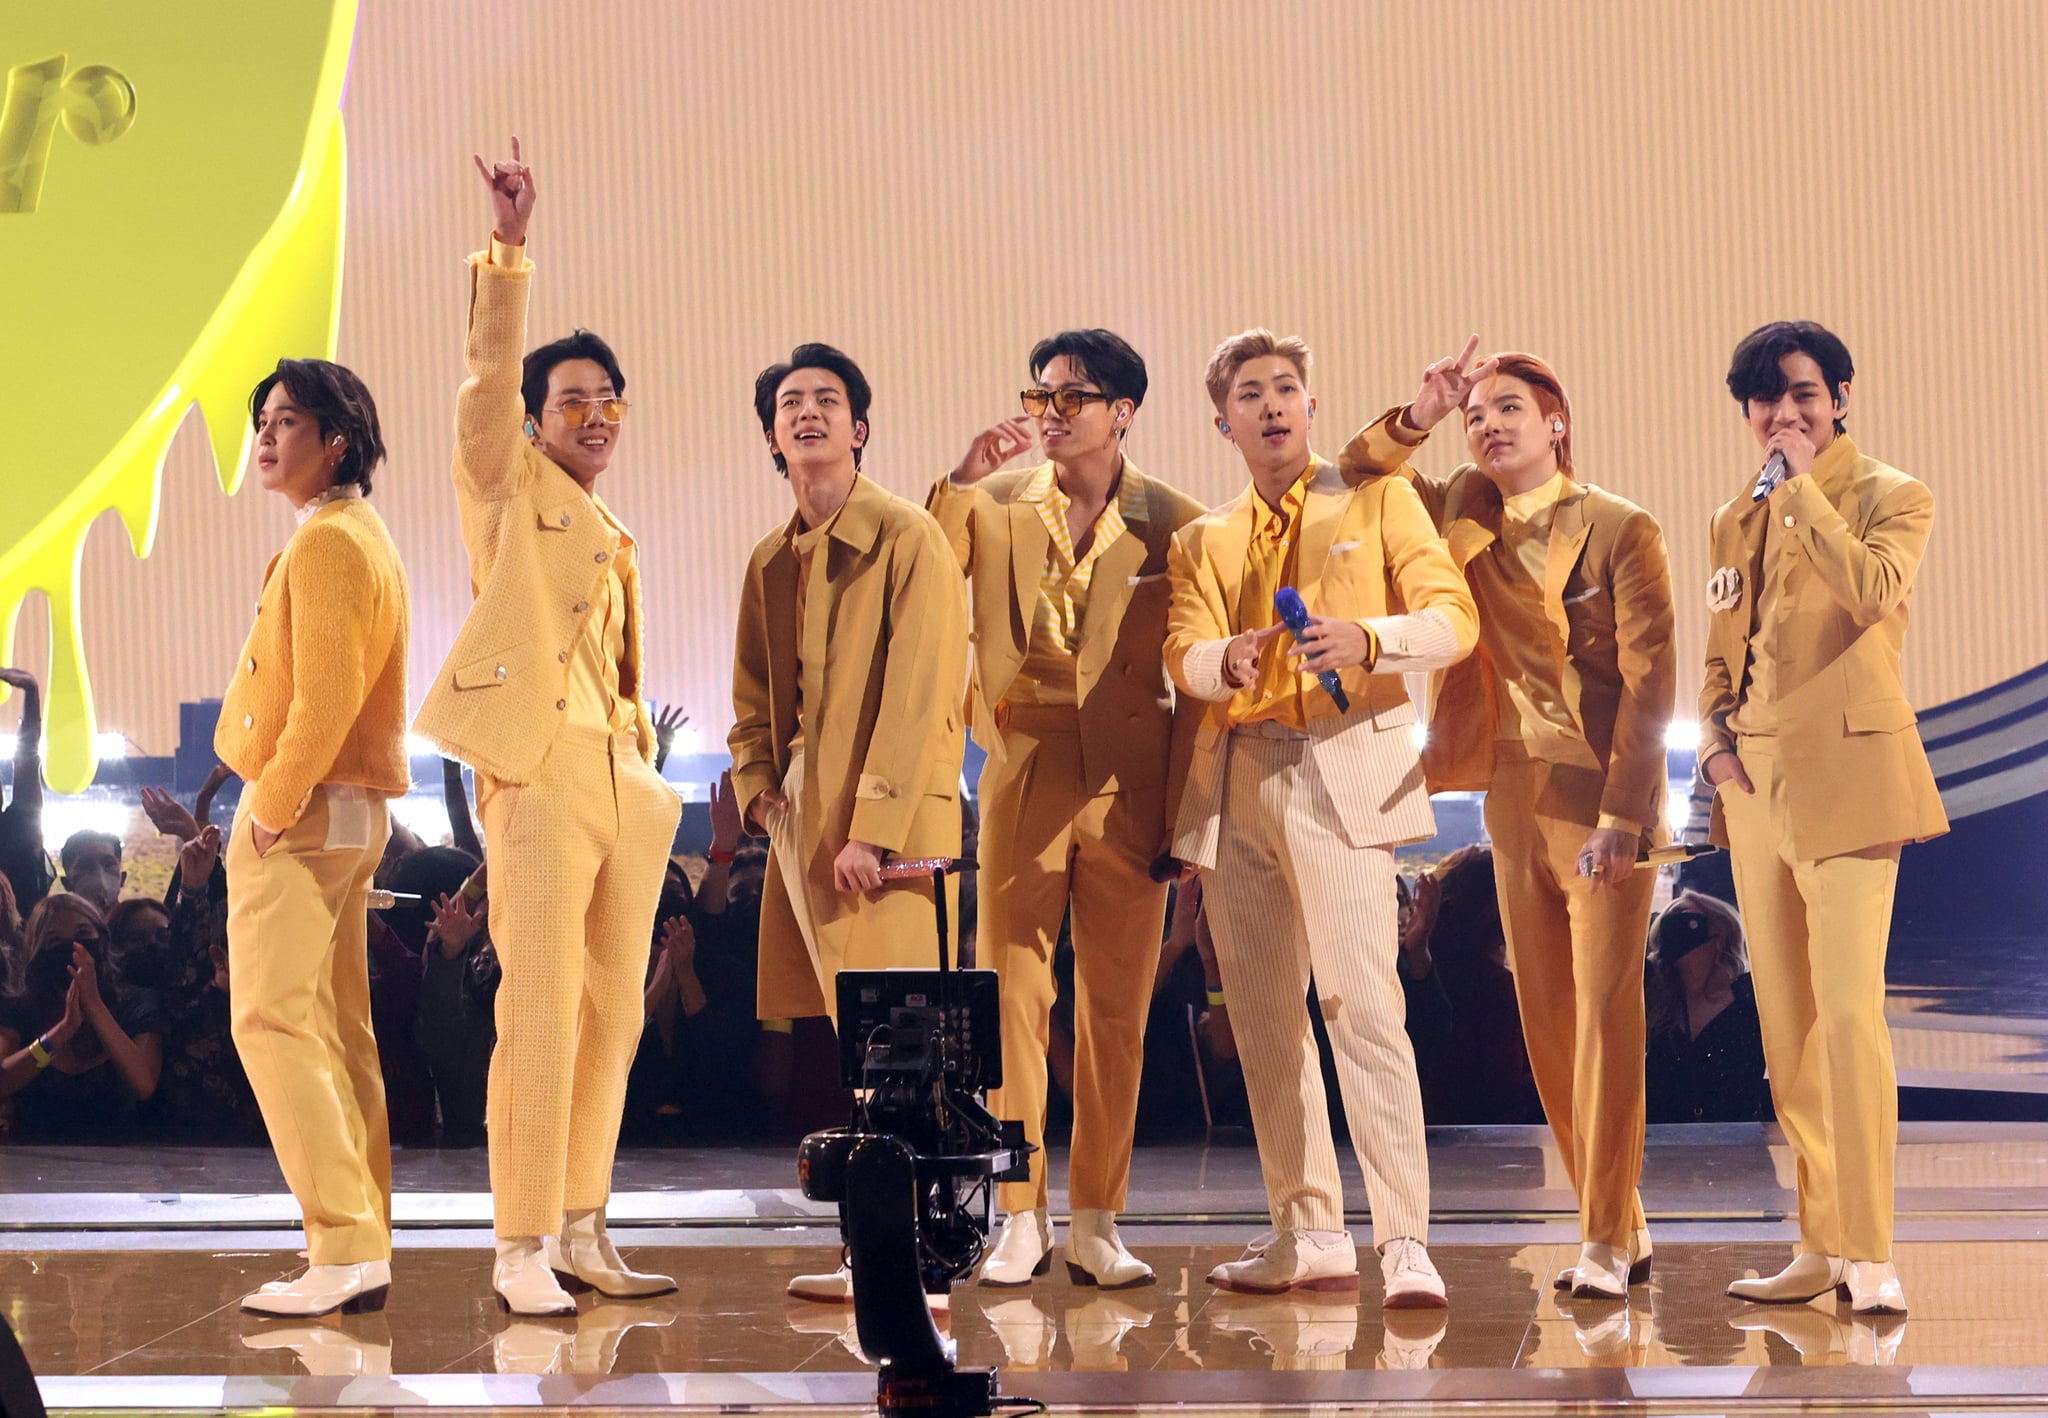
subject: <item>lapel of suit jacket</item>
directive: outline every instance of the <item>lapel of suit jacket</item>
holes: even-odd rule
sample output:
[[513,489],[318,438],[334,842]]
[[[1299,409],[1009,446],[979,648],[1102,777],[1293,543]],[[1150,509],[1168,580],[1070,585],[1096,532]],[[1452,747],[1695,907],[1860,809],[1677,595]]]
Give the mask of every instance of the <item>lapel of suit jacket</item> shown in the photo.
[[768,647],[769,675],[768,687],[772,741],[776,747],[778,779],[787,766],[787,747],[796,734],[796,720],[798,655],[795,637],[775,634],[774,627],[795,625],[797,614],[797,579],[800,567],[792,544],[797,522],[793,516],[783,538],[762,565],[763,631]]
[[1587,488],[1567,479],[1565,492],[1554,507],[1548,539],[1542,603],[1546,618],[1558,633],[1560,650],[1570,644],[1570,628],[1563,604],[1564,587],[1583,550],[1592,528],[1587,515]]
[[1009,552],[1013,589],[1012,632],[1019,655],[1028,653],[1031,630],[1047,558],[1051,549],[1051,537],[1043,522],[1039,504],[1019,498],[1008,505]]
[[1215,578],[1226,626],[1234,625],[1250,542],[1266,509],[1255,485],[1248,485],[1229,507],[1221,525],[1204,528],[1202,547]]
[[[1764,575],[1763,564],[1769,526],[1768,501],[1746,501],[1739,506],[1735,519],[1735,530],[1742,553],[1741,570],[1743,580],[1741,590],[1747,605],[1745,641],[1761,629],[1757,613]],[[1741,667],[1738,663],[1731,667],[1739,676]]]
[[1468,467],[1453,483],[1445,501],[1446,539],[1455,564],[1461,572],[1498,540],[1503,509],[1499,491],[1488,477]]
[[1336,532],[1350,503],[1352,491],[1332,464],[1316,457],[1314,474],[1306,488],[1297,545],[1297,586],[1312,613],[1320,613],[1318,590]]
[[[1091,573],[1087,608],[1083,620],[1077,666],[1080,697],[1085,700],[1089,688],[1107,663],[1135,586],[1135,580],[1149,556],[1150,504],[1149,492],[1137,505],[1143,510],[1125,518],[1125,531],[1097,560]],[[1136,468],[1127,464],[1124,476],[1138,476]]]

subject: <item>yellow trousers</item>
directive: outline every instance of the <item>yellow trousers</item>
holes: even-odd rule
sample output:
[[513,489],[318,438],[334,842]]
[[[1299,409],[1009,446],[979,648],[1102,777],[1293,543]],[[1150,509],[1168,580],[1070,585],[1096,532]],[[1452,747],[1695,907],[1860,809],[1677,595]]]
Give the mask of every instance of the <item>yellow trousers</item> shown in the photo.
[[1802,1250],[1869,1262],[1891,1259],[1894,1163],[1897,1138],[1897,1091],[1890,1037],[1884,1014],[1884,971],[1899,856],[1899,843],[1808,862],[1792,857],[1789,807],[1775,739],[1742,738],[1737,752],[1755,793],[1724,784],[1718,790],[1729,836],[1734,880],[1746,930],[1768,1074],[1778,1119],[1795,1155]]
[[490,929],[503,973],[495,1004],[497,1038],[488,1078],[487,1128],[496,1233],[501,1237],[533,1237],[559,1232],[564,1210],[600,1207],[608,1200],[628,1072],[643,1030],[645,983],[654,922],[681,801],[640,756],[631,731],[615,736],[564,728],[532,783],[512,786],[478,775],[478,799],[489,855]]
[[1033,1146],[1030,1181],[1001,1184],[999,1204],[1012,1214],[1048,1205],[1044,1148],[1050,1019],[1057,991],[1053,965],[1062,924],[1071,910],[1075,995],[1074,1115],[1069,1168],[1070,1207],[1121,1211],[1125,1204],[1150,995],[1162,944],[1166,887],[1149,878],[1150,859],[1105,838],[1116,797],[1086,793],[1078,719],[1074,709],[1006,710],[1004,752],[991,760],[983,780],[977,939],[978,964],[1000,976],[1003,1086],[989,1096],[996,1116],[1021,1120]]
[[375,794],[333,812],[325,786],[316,788],[306,812],[263,856],[257,854],[246,806],[236,814],[225,853],[229,890],[228,932],[232,1034],[284,1176],[302,1212],[311,1264],[356,1264],[390,1257],[391,1152],[384,1089],[371,1019],[367,953],[367,891],[389,832],[386,804]]
[[1557,1145],[1579,1201],[1581,1240],[1624,1248],[1645,1220],[1638,1190],[1644,1147],[1646,1034],[1643,979],[1647,927],[1656,878],[1654,870],[1639,868],[1624,882],[1597,892],[1575,865],[1592,826],[1544,814],[1549,764],[1502,753],[1485,799],[1484,817],[1492,843],[1496,887],[1531,1070]]
[[1342,1187],[1307,1000],[1311,977],[1332,1048],[1345,1116],[1363,1173],[1376,1248],[1401,1237],[1427,1241],[1429,1186],[1422,1108],[1412,1046],[1404,1028],[1405,996],[1396,971],[1398,944],[1393,856],[1388,848],[1350,846],[1309,739],[1235,730],[1229,748],[1225,818],[1214,870],[1204,874],[1204,900],[1246,1083],[1270,1215],[1275,1229],[1344,1229]]

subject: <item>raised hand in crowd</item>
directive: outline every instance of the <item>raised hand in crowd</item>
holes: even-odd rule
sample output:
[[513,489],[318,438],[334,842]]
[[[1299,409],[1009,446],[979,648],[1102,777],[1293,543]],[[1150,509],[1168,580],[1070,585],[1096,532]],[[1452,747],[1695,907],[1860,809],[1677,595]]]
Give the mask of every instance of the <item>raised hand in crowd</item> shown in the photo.
[[141,806],[151,822],[161,834],[176,837],[182,845],[198,835],[200,826],[193,812],[187,809],[169,792],[160,788],[146,786],[140,789]]
[[694,899],[700,910],[708,914],[723,914],[728,902],[730,864],[742,838],[743,823],[730,770],[723,771],[712,789],[709,802],[712,835],[711,850],[706,869],[696,888]]
[[209,825],[199,829],[181,847],[179,863],[179,883],[181,891],[192,896],[202,896],[208,891],[215,864],[219,861],[222,839],[220,827]]
[[1429,943],[1438,915],[1442,897],[1442,881],[1435,871],[1423,873],[1415,882],[1410,901],[1401,916],[1399,927],[1399,949],[1401,972],[1406,978],[1420,980],[1429,973],[1433,965]]
[[992,474],[1033,446],[1035,435],[1031,420],[1019,416],[1007,419],[977,434],[963,458],[950,475],[952,483],[970,486]]
[[40,748],[42,732],[41,686],[30,672],[12,667],[0,666],[0,683],[12,687],[22,695],[22,706],[16,735],[13,808],[39,809],[42,799]]
[[234,774],[233,770],[218,761],[209,772],[197,794],[193,814],[198,825],[203,828],[210,823],[212,805],[219,791]]
[[662,771],[672,750],[678,731],[689,722],[690,715],[679,713],[679,706],[672,703],[665,706],[657,706],[653,724],[657,747],[653,766],[657,774]]
[[97,964],[85,945],[74,942],[71,980],[66,999],[66,1017],[71,1013],[74,993],[85,1024],[90,1025],[129,1092],[139,1101],[147,1101],[155,1092],[162,1064],[160,1041],[157,1035],[146,1035],[141,1043],[130,1037],[115,1017],[97,978]]
[[508,246],[524,244],[535,195],[531,171],[523,162],[520,138],[511,138],[511,161],[487,165],[480,155],[472,155],[477,167],[489,187],[493,212],[493,234]]
[[468,797],[462,780],[462,765],[456,760],[443,757],[442,762],[444,801],[451,828],[451,841],[454,846],[480,859],[485,853],[476,829]]
[[486,914],[461,893],[442,894],[431,906],[432,919],[427,932],[427,939],[438,944],[442,955],[451,959],[461,955],[484,925]]

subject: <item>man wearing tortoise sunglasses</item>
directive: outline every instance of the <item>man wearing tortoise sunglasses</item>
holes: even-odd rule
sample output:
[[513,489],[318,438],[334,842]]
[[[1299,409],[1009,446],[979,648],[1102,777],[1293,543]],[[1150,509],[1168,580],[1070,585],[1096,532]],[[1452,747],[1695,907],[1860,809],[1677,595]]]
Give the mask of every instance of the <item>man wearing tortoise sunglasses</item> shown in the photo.
[[[1138,470],[1123,445],[1148,388],[1145,362],[1127,342],[1104,328],[1063,331],[1039,342],[1028,361],[1034,384],[1019,395],[1024,414],[979,433],[958,467],[935,484],[927,500],[971,583],[975,653],[969,693],[968,723],[990,757],[983,773],[979,947],[1002,981],[1003,1088],[990,1100],[999,1115],[1021,1119],[1030,1142],[1043,1148],[1054,949],[1070,911],[1078,992],[1067,1266],[1075,1283],[1118,1289],[1152,1283],[1153,1270],[1124,1247],[1114,1222],[1125,1201],[1148,1002],[1163,932],[1169,838],[1198,715],[1179,711],[1162,659],[1169,594],[1165,563],[1172,534],[1205,510],[1199,502]],[[1008,1220],[980,1275],[982,1286],[1022,1286],[1049,1268],[1052,1246],[1045,1154],[1034,1152],[1029,1181],[1004,1183],[999,1196]],[[1046,461],[998,472],[1032,448],[1033,424]]]

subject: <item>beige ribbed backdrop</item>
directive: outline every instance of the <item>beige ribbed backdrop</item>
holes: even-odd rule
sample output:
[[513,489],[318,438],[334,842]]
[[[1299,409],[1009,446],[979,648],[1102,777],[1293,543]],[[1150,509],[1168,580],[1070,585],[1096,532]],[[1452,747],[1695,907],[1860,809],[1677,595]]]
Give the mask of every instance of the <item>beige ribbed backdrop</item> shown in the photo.
[[[868,471],[914,496],[989,422],[1014,413],[1031,341],[1063,325],[1107,324],[1145,353],[1155,382],[1129,446],[1143,467],[1213,501],[1241,483],[1240,464],[1211,429],[1199,374],[1216,339],[1254,322],[1305,335],[1316,351],[1322,451],[1413,388],[1421,367],[1478,330],[1486,347],[1531,349],[1555,363],[1574,395],[1583,474],[1652,508],[1667,528],[1679,590],[1683,704],[1698,682],[1709,510],[1750,478],[1757,454],[1720,382],[1734,340],[1769,317],[1817,317],[1844,335],[1860,363],[1851,426],[1863,447],[1928,481],[1941,503],[1907,660],[1907,685],[1924,708],[2048,660],[2048,557],[2042,556],[2040,357],[2048,348],[2048,5],[1914,0],[1330,3],[774,3],[746,0],[364,0],[348,98],[349,224],[340,355],[373,386],[393,453],[375,492],[413,576],[415,703],[469,601],[448,470],[469,252],[486,237],[487,206],[469,154],[496,155],[516,131],[537,174],[534,335],[594,327],[621,352],[634,408],[620,459],[600,487],[644,546],[652,696],[680,701],[714,744],[726,727],[733,619],[746,549],[789,509],[751,413],[751,376],[800,339],[832,340],[863,362],[877,390]],[[267,560],[292,526],[284,505],[253,488],[224,499],[193,426],[171,452],[158,551],[139,564],[108,517],[84,553],[84,620],[104,729],[126,730],[145,752],[173,751],[177,702],[221,692]],[[30,603],[24,650],[41,664],[40,602]],[[1455,437],[1424,456],[1448,467]]]

